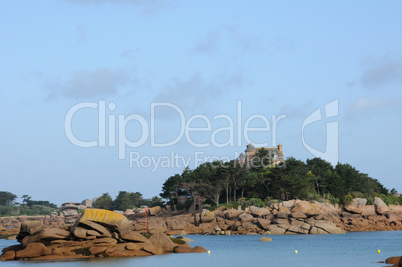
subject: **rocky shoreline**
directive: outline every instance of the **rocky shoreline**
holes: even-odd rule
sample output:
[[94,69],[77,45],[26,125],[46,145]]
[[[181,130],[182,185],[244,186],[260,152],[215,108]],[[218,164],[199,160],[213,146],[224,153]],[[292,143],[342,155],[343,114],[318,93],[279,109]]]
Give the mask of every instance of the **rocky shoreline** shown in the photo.
[[[350,231],[383,231],[402,230],[402,206],[388,206],[380,199],[376,198],[373,205],[366,205],[366,199],[356,198],[348,206],[341,208],[339,206],[311,201],[291,200],[273,204],[268,207],[261,208],[252,206],[245,209],[227,209],[222,207],[212,212],[205,209],[196,213],[184,213],[184,211],[168,211],[159,207],[150,208],[146,210],[128,210],[122,214],[110,212],[124,221],[124,229],[114,224],[100,220],[97,227],[90,224],[97,221],[84,214],[105,210],[85,209],[81,216],[76,215],[60,216],[43,216],[29,217],[25,216],[0,218],[0,234],[4,236],[18,233],[17,240],[23,243],[17,248],[22,250],[32,243],[42,243],[45,247],[57,251],[39,257],[52,258],[56,252],[64,257],[74,257],[83,255],[71,251],[81,248],[94,248],[83,254],[100,257],[105,253],[109,256],[134,256],[159,254],[160,250],[150,250],[148,245],[127,245],[128,242],[150,243],[143,236],[147,233],[159,236],[175,235],[183,236],[189,234],[218,235],[253,234],[275,235],[280,234],[340,234]],[[177,252],[195,252],[185,243],[172,245],[179,248]],[[61,238],[51,240],[45,235],[55,230]],[[41,237],[33,233],[36,225],[45,237]],[[137,239],[125,237],[128,232]],[[24,258],[15,251],[15,258]],[[163,253],[174,251],[171,246],[168,251],[163,249]],[[98,226],[109,225],[107,230]],[[1,259],[5,259],[6,248]],[[110,251],[117,247],[119,252]],[[6,258],[13,258],[10,252]],[[64,248],[68,247],[60,252],[60,248]],[[103,249],[94,249],[101,246]]]
[[15,260],[45,260],[68,259],[87,258],[149,256],[170,253],[200,253],[207,252],[203,247],[192,247],[182,238],[172,238],[161,232],[142,234],[130,230],[130,221],[124,216],[110,211],[97,209],[86,209],[72,226],[49,227],[45,227],[42,220],[28,220],[21,223],[20,230],[16,238],[20,244],[8,247],[3,249],[0,259],[4,261]]

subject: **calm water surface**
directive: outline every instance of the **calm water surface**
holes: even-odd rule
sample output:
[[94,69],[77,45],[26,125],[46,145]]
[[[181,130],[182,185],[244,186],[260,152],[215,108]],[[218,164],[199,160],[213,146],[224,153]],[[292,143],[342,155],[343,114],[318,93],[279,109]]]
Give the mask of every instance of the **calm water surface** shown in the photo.
[[[187,235],[195,241],[190,243],[193,246],[200,245],[211,251],[211,254],[173,254],[143,257],[81,260],[58,262],[30,261],[8,262],[1,262],[9,266],[22,266],[27,267],[46,266],[136,266],[179,266],[183,265],[192,266],[296,266],[373,266],[381,267],[386,265],[377,262],[392,256],[402,256],[402,231],[391,231],[389,232],[365,232],[349,233],[341,235],[277,235],[269,236],[274,240],[270,242],[259,242],[260,235],[222,236]],[[0,248],[15,244],[16,241],[0,240]],[[379,255],[376,250],[382,250]]]

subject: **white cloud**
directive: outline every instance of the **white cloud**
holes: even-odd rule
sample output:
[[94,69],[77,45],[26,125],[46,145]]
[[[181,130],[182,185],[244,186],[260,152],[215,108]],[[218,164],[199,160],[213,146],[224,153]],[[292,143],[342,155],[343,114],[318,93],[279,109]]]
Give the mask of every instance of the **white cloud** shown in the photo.
[[128,75],[125,71],[114,71],[107,68],[100,68],[92,71],[84,70],[75,72],[70,79],[64,81],[48,83],[44,86],[49,92],[49,98],[53,97],[57,95],[62,95],[73,98],[78,98],[91,97],[103,95],[110,95],[118,93],[120,87],[126,85],[130,79]]
[[[238,50],[242,52],[248,52],[257,51],[261,50],[263,46],[260,40],[260,38],[255,36],[244,34],[241,30],[234,26],[229,25],[225,25],[214,31],[207,32],[203,37],[202,36],[199,40],[194,46],[193,51],[199,53],[210,53],[215,52],[219,50],[219,46],[225,42],[227,42],[232,45],[232,49]],[[224,49],[227,49],[226,45]]]
[[355,117],[355,116],[369,114],[373,112],[391,111],[395,111],[399,113],[402,112],[402,98],[391,99],[373,98],[375,99],[361,98],[354,102],[348,105],[346,109],[346,113],[348,116]]
[[229,74],[222,75],[208,80],[198,73],[185,80],[174,79],[166,85],[167,89],[160,93],[155,97],[155,101],[161,101],[173,103],[184,109],[190,108],[195,109],[206,105],[217,100],[222,96],[223,92],[228,93],[239,88],[243,87],[245,81],[243,75],[239,72],[236,71]]
[[310,108],[313,104],[313,100],[310,100],[298,106],[293,106],[287,105],[282,108],[279,114],[284,114],[289,119],[299,118],[304,117],[308,115],[312,112],[311,108]]
[[194,49],[195,52],[205,53],[209,53],[214,52],[216,51],[218,47],[218,43],[219,39],[221,36],[221,31],[213,31],[215,32],[210,32],[205,35],[196,45]]
[[362,84],[368,88],[373,89],[379,89],[389,84],[395,83],[402,84],[402,61],[394,58],[391,58],[387,55],[379,59],[373,59],[369,58],[364,60],[363,65],[366,65],[367,67],[366,71],[362,74],[361,80]]

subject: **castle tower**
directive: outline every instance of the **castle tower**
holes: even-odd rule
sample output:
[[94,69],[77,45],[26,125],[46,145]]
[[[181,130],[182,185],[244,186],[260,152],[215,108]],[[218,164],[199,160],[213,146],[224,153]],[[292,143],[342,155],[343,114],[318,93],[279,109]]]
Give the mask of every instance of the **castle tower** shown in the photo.
[[282,147],[282,145],[280,144],[278,144],[278,148],[279,152],[283,154]]
[[246,158],[245,161],[246,165],[246,169],[250,169],[251,167],[251,162],[257,151],[257,149],[250,143],[247,147],[245,151]]

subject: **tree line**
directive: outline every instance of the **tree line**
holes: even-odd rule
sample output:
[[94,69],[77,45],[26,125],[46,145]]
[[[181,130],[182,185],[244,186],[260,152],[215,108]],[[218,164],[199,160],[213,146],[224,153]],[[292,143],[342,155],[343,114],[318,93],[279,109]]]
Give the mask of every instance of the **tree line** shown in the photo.
[[274,165],[267,150],[259,149],[252,161],[251,168],[247,170],[241,162],[234,160],[224,163],[219,161],[203,163],[193,170],[186,168],[181,174],[177,174],[168,178],[163,185],[161,197],[168,200],[168,204],[176,204],[179,196],[184,196],[188,199],[192,198],[195,190],[204,196],[207,202],[214,206],[218,206],[223,203],[228,204],[241,204],[262,206],[273,200],[285,200],[294,199],[328,201],[334,203],[347,204],[351,196],[367,198],[368,204],[372,204],[375,196],[383,198],[387,204],[402,204],[402,198],[391,195],[397,190],[391,189],[392,193],[387,189],[376,179],[370,177],[366,174],[360,172],[349,164],[339,163],[335,166],[320,158],[307,159],[306,162],[290,157],[282,163]]
[[94,207],[97,208],[111,210],[119,210],[124,211],[128,209],[132,209],[137,208],[141,206],[147,206],[151,207],[158,206],[163,206],[163,202],[162,199],[156,196],[150,200],[146,199],[143,199],[143,195],[139,192],[135,192],[119,191],[119,192],[115,199],[113,200],[109,193],[103,193],[103,195],[95,200]]
[[[24,195],[20,198],[24,200],[20,203],[16,202],[18,196],[12,193],[5,191],[0,191],[0,216],[34,215],[48,215],[55,211],[59,211],[57,205],[49,202],[50,201],[34,200],[28,195]],[[133,209],[144,205],[150,207],[165,205],[162,199],[156,196],[151,199],[144,199],[142,194],[139,192],[134,192],[120,191],[117,196],[113,200],[109,193],[104,193],[95,200],[94,207],[97,208],[111,210],[119,210],[124,211],[127,209]]]
[[17,195],[7,191],[0,191],[0,216],[4,216],[29,215],[47,215],[52,212],[57,210],[57,205],[53,204],[48,201],[38,200],[32,200],[31,196],[25,195],[22,196],[23,201],[20,203],[16,202]]

